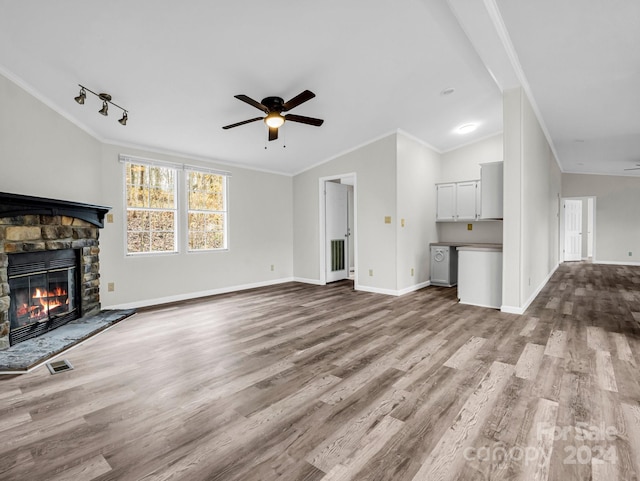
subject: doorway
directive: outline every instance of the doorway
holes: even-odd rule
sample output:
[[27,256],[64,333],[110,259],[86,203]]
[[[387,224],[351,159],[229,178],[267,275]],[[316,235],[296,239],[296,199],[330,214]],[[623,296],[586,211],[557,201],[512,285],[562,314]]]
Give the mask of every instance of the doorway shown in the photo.
[[595,253],[595,197],[561,198],[560,235],[560,262],[566,262],[586,260],[593,260]]
[[320,178],[319,193],[320,219],[320,249],[320,283],[324,284],[350,278],[354,279],[355,287],[357,287],[357,267],[356,197],[356,173],[345,174]]

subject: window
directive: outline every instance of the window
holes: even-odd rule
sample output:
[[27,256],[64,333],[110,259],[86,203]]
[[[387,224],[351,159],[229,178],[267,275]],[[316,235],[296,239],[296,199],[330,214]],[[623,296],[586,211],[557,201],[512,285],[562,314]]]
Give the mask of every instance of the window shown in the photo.
[[158,253],[166,253],[177,252],[176,238],[177,204],[176,185],[177,169],[170,167],[125,161],[127,224],[127,254]]
[[226,249],[227,245],[227,212],[226,191],[227,177],[221,174],[189,170],[187,174],[188,214],[188,249],[192,251]]

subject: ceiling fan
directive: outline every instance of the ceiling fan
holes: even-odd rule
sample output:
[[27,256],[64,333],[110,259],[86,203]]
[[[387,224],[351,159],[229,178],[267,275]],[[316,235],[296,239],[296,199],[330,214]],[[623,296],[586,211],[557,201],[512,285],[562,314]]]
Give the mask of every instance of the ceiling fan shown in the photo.
[[282,112],[286,112],[315,97],[314,93],[308,90],[306,90],[286,102],[280,97],[273,96],[264,98],[260,103],[243,94],[233,96],[234,97],[268,114],[264,117],[258,117],[221,127],[224,129],[228,129],[253,122],[263,120],[269,129],[268,140],[270,141],[278,139],[278,128],[288,121],[296,122],[316,126],[321,126],[325,120],[292,114],[282,115]]
[[639,163],[635,163],[636,167],[623,169],[626,171],[635,170],[640,170],[640,165]]

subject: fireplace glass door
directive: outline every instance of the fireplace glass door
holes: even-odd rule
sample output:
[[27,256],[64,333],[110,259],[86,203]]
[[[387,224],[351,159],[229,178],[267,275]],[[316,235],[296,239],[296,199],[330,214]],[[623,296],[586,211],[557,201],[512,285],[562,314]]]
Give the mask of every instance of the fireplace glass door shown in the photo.
[[10,263],[8,271],[11,301],[9,313],[10,321],[10,339],[12,344],[34,337],[63,324],[77,317],[77,289],[76,256],[74,251],[64,253],[60,252],[53,253],[53,258],[46,259],[41,253],[37,256],[19,258],[18,262]]

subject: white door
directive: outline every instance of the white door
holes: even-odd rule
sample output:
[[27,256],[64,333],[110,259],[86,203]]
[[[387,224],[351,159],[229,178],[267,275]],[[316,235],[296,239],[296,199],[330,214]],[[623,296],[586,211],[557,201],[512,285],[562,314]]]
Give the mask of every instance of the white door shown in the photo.
[[349,274],[348,249],[348,239],[349,235],[348,224],[348,186],[334,182],[325,182],[325,187],[326,257],[326,281],[331,282],[348,278]]
[[582,200],[570,200],[568,199],[564,201],[564,232],[565,236],[564,261],[577,261],[581,260],[582,244]]

